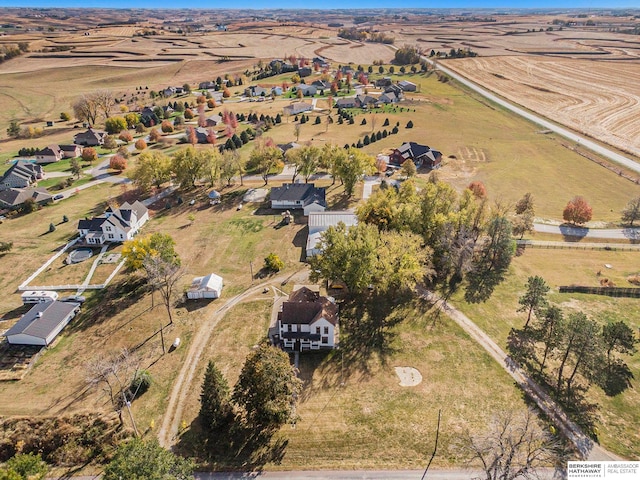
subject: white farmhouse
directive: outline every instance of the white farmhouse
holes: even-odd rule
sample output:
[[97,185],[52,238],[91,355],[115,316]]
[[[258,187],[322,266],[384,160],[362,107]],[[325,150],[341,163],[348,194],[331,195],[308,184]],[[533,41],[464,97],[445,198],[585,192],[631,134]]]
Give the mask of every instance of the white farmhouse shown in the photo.
[[117,243],[132,239],[137,234],[139,230],[149,219],[148,210],[141,202],[137,201],[131,204],[126,202],[116,209],[109,207],[103,216],[80,220],[78,224],[78,229],[79,233],[87,244],[91,244],[100,245],[106,243]]
[[337,347],[338,331],[338,306],[326,297],[322,296],[306,287],[301,287],[290,295],[287,301],[283,301],[281,310],[277,316],[277,332],[273,340],[285,350],[296,351],[331,349]]
[[193,279],[190,289],[187,292],[187,298],[190,299],[219,298],[223,287],[223,278],[213,273],[206,276],[198,277]]

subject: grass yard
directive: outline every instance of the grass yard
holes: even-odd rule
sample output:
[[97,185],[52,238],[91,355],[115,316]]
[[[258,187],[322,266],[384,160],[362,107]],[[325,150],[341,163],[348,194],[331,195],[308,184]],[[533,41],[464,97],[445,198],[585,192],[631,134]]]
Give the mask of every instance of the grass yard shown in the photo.
[[[525,313],[517,313],[519,295],[523,295],[528,275],[541,275],[552,288],[549,298],[551,302],[560,306],[566,312],[581,310],[589,317],[603,323],[612,320],[624,320],[637,332],[640,328],[640,305],[637,299],[577,294],[560,294],[556,288],[560,285],[599,285],[598,271],[621,287],[632,287],[625,278],[640,271],[640,254],[635,252],[584,251],[528,249],[522,256],[515,258],[506,281],[498,287],[488,303],[475,305],[465,303],[459,294],[453,303],[463,311],[501,346],[506,348],[506,340],[511,328],[522,328],[526,319]],[[635,377],[630,389],[614,397],[607,397],[599,387],[594,386],[589,390],[588,399],[600,405],[598,428],[600,441],[604,447],[630,459],[640,459],[640,435],[637,427],[640,423],[640,352],[631,357],[625,358]],[[604,264],[610,264],[613,268],[607,269]]]
[[[442,422],[437,467],[451,467],[461,462],[453,444],[463,431],[482,432],[494,413],[508,409],[517,411],[527,407],[508,376],[471,340],[456,326],[447,321],[433,322],[424,304],[410,302],[393,313],[404,320],[391,331],[390,354],[382,360],[376,357],[343,360],[339,352],[302,354],[299,374],[304,382],[304,390],[296,410],[300,418],[295,427],[285,425],[276,436],[276,440],[288,442],[281,463],[265,465],[267,469],[366,469],[421,468],[426,464],[433,446],[438,409],[442,408]],[[233,387],[245,358],[254,344],[266,334],[271,302],[262,301],[238,306],[224,318],[216,328],[209,349],[203,357],[196,377],[201,383],[207,361],[212,358]],[[412,366],[422,372],[423,382],[415,387],[400,387],[394,366]],[[196,434],[200,428],[194,420],[199,408],[198,395],[192,395],[184,417]],[[229,459],[231,468],[252,459]]]

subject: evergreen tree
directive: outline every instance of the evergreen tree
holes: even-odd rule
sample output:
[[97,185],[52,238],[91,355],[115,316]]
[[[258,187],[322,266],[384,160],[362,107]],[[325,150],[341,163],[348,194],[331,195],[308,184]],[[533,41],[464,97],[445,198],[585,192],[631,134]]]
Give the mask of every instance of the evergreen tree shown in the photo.
[[214,433],[229,423],[231,414],[230,395],[230,388],[225,378],[211,359],[208,363],[203,382],[200,398],[200,420],[204,429],[210,433]]

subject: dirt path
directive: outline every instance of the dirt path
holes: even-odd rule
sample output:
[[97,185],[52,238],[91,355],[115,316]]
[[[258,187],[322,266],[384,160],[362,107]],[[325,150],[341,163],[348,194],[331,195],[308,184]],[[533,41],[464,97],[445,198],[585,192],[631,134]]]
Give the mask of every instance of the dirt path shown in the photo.
[[444,312],[489,353],[553,422],[558,429],[573,443],[585,460],[594,461],[615,461],[622,460],[622,458],[608,451],[588,438],[577,424],[570,420],[566,414],[545,391],[530,378],[493,340],[465,315],[450,304],[431,292],[421,291],[421,295]]
[[181,369],[175,381],[161,427],[158,431],[158,438],[161,445],[166,448],[170,448],[175,442],[178,433],[184,407],[187,396],[193,394],[192,384],[194,380],[194,375],[202,353],[207,344],[214,329],[227,312],[236,305],[262,292],[264,288],[285,281],[299,281],[307,277],[308,272],[304,270],[290,274],[284,274],[271,278],[267,281],[251,287],[244,292],[231,298],[223,305],[216,310],[210,318],[202,323],[200,329],[195,333],[193,342],[185,359]]

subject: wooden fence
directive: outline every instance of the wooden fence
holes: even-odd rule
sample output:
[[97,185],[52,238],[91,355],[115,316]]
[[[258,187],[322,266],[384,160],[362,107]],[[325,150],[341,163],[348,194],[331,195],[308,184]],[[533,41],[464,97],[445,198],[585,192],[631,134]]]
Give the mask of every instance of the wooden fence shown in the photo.
[[640,298],[640,288],[605,287],[577,286],[560,286],[559,289],[560,293],[581,293],[603,295],[615,297],[621,297]]
[[605,243],[584,243],[553,241],[516,240],[518,248],[523,249],[529,248],[548,249],[563,249],[586,250],[626,251],[636,251],[640,252],[640,244],[623,244],[619,243],[615,244]]

